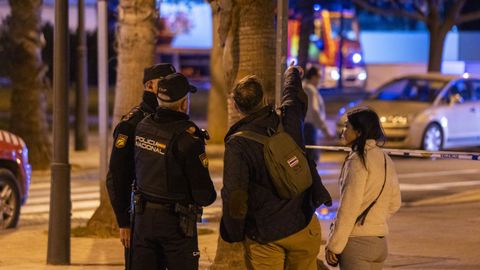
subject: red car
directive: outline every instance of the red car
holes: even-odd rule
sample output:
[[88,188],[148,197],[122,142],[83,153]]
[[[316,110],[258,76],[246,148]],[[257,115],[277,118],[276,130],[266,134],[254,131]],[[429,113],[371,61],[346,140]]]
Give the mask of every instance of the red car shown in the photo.
[[31,166],[28,162],[28,149],[24,141],[19,137],[9,132],[0,129],[0,229],[12,228],[16,226],[18,222],[20,213],[20,207],[25,203],[28,196],[28,192],[30,183],[31,170]]

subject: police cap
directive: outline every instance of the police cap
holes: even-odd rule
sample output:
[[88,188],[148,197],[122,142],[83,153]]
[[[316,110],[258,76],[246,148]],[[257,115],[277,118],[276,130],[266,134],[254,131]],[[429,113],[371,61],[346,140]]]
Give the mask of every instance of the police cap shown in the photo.
[[179,73],[174,73],[166,76],[158,82],[158,90],[157,97],[161,100],[165,102],[174,102],[179,100],[189,93],[195,93],[197,90],[197,88],[189,83],[187,78],[183,74]]
[[159,63],[144,69],[144,74],[143,83],[144,85],[147,81],[155,79],[159,79],[168,75],[176,72],[176,70],[174,66],[170,64],[166,63]]

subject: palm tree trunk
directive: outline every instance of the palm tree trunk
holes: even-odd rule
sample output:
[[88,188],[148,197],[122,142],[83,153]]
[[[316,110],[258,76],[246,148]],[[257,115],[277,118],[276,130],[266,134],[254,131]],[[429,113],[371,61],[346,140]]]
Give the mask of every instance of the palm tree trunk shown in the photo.
[[116,42],[118,53],[117,75],[113,121],[113,126],[119,121],[121,117],[129,111],[140,102],[143,92],[143,88],[142,81],[144,68],[153,64],[154,49],[156,33],[155,26],[156,11],[155,6],[155,0],[121,0],[118,7],[119,11],[118,26]]
[[51,154],[51,145],[46,117],[46,90],[48,86],[46,75],[48,69],[42,60],[41,51],[45,43],[41,29],[41,14],[42,0],[10,0],[11,13],[6,22],[9,42],[8,46],[9,54],[9,76],[12,82],[10,130],[24,139],[29,149],[29,159],[34,169],[48,169],[50,164]]
[[274,21],[275,15],[274,13],[276,1],[268,0],[261,1],[249,0],[238,0],[239,12],[239,27],[238,32],[242,34],[239,37],[239,68],[236,78],[236,82],[247,75],[252,74],[256,75],[262,80],[264,88],[270,104],[274,104],[275,78],[275,28]]
[[210,56],[210,72],[211,84],[212,86],[210,90],[208,105],[208,128],[210,135],[210,143],[217,144],[223,144],[223,139],[227,131],[227,107],[226,103],[227,97],[227,89],[225,85],[223,66],[223,49],[221,45],[219,34],[216,30],[218,28],[220,21],[219,11],[216,3],[211,3],[212,12],[213,34],[213,43]]
[[[143,78],[143,69],[148,66],[152,65],[153,61],[156,31],[155,30],[155,19],[156,15],[155,0],[121,0],[119,6],[119,16],[117,36],[118,64],[113,121],[112,125],[114,126],[119,122],[120,118],[140,102],[143,92],[142,80]],[[100,188],[100,205],[92,216],[87,225],[90,230],[100,235],[110,235],[116,231],[117,226],[111,205],[108,198],[105,179],[101,179]]]
[[[231,12],[223,14],[224,18],[230,16],[231,25],[225,40],[224,57],[223,61],[226,74],[226,81],[227,89],[231,90],[234,83],[249,74],[254,74],[262,79],[263,85],[270,103],[274,105],[275,61],[275,54],[274,1],[237,0],[228,2],[231,4]],[[228,244],[219,237],[216,255],[213,264],[210,269],[217,270],[230,269],[228,270],[246,269],[244,258],[244,252],[242,243]],[[239,120],[240,116],[234,108],[233,102],[230,98],[228,101],[228,121],[230,126]],[[227,1],[218,1],[221,3]]]

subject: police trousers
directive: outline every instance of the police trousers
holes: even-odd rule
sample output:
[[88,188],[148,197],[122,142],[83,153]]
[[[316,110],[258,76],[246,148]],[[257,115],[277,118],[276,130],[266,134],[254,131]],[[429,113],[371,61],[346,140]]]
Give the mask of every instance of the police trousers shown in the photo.
[[132,270],[197,270],[200,254],[198,248],[198,237],[195,228],[195,233],[194,237],[185,237],[179,226],[179,217],[174,213],[173,209],[167,208],[154,208],[146,206],[142,214],[137,214],[135,218],[135,223],[133,245]]
[[367,236],[363,236],[361,237],[350,237],[344,250],[339,258],[339,265],[341,270],[381,270],[388,254],[387,242],[385,237]]
[[247,268],[250,270],[282,270],[286,269],[291,270],[317,270],[317,255],[319,251],[321,243],[321,228],[318,220],[314,214],[308,226],[302,230],[285,238],[266,244],[262,244],[247,238],[244,242]]

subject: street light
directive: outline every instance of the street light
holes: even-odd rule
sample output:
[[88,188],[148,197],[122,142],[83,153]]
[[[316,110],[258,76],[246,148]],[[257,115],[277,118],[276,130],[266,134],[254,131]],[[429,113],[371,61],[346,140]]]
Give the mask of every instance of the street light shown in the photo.
[[47,260],[47,264],[52,264],[63,265],[70,264],[70,221],[71,209],[70,185],[69,145],[68,100],[69,63],[68,24],[68,0],[55,0],[54,51],[53,80],[54,97],[53,112],[53,157],[51,165],[51,185],[48,238]]
[[98,94],[99,100],[98,104],[99,116],[99,127],[100,149],[100,164],[99,173],[100,179],[106,179],[108,160],[107,162],[108,154],[108,81],[108,26],[107,15],[108,13],[106,0],[98,0],[98,87],[99,89]]
[[77,71],[76,86],[75,127],[75,150],[87,150],[88,144],[88,86],[87,63],[87,51],[85,25],[85,0],[78,0],[78,17],[77,40]]

